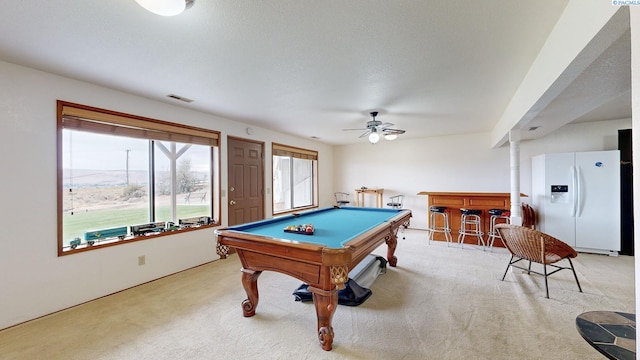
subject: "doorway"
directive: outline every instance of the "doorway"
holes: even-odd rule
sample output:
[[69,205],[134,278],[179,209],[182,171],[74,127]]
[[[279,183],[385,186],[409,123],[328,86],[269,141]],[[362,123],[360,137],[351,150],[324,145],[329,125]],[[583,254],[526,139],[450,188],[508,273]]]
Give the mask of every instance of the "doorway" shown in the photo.
[[228,225],[231,226],[265,219],[264,218],[264,143],[233,137],[228,137],[228,150],[227,154],[228,160],[228,201],[227,205],[228,215]]

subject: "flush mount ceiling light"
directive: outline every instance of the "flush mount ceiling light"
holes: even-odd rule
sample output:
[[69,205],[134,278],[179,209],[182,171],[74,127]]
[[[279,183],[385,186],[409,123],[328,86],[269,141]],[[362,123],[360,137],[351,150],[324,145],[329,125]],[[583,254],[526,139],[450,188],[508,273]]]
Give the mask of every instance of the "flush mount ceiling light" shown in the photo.
[[138,4],[147,10],[156,14],[164,16],[173,16],[177,15],[190,8],[194,4],[195,0],[135,0]]

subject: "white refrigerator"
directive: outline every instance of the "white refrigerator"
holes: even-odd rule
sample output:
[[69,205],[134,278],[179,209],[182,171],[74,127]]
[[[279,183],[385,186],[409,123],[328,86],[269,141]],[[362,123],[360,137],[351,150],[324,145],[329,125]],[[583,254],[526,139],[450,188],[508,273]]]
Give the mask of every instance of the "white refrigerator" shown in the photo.
[[618,150],[606,151],[545,154],[532,157],[532,202],[538,218],[538,229],[565,242],[575,248],[577,251],[617,255],[621,245],[620,234],[620,155]]

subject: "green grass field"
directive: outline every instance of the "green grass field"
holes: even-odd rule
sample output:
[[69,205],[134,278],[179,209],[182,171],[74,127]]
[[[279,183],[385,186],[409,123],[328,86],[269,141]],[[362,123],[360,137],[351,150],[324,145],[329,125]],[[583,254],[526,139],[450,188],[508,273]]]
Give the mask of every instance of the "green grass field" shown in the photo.
[[[69,242],[76,237],[83,239],[84,232],[94,230],[104,229],[114,227],[144,224],[149,222],[148,208],[132,208],[130,209],[109,209],[81,212],[76,212],[72,215],[66,212],[63,217],[63,246],[69,245]],[[202,216],[210,216],[210,210],[208,205],[177,205],[177,214],[178,218],[184,218]],[[167,221],[170,217],[170,208],[168,206],[157,208],[156,221]]]

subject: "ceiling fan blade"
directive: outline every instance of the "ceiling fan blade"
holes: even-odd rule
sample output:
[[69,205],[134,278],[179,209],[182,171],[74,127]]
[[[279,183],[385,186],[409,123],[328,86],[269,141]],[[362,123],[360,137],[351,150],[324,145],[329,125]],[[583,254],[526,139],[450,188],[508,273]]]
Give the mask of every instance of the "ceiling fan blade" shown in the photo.
[[370,129],[366,131],[361,135],[360,134],[359,138],[362,138],[367,136],[372,132]]
[[382,129],[382,132],[386,134],[403,134],[407,131],[399,129],[394,129],[384,128],[386,129]]
[[383,123],[377,126],[380,128],[387,128],[395,125],[392,123],[387,122]]
[[369,130],[366,128],[351,128],[349,129],[342,129],[342,131],[347,131],[358,130],[362,131],[363,130]]

